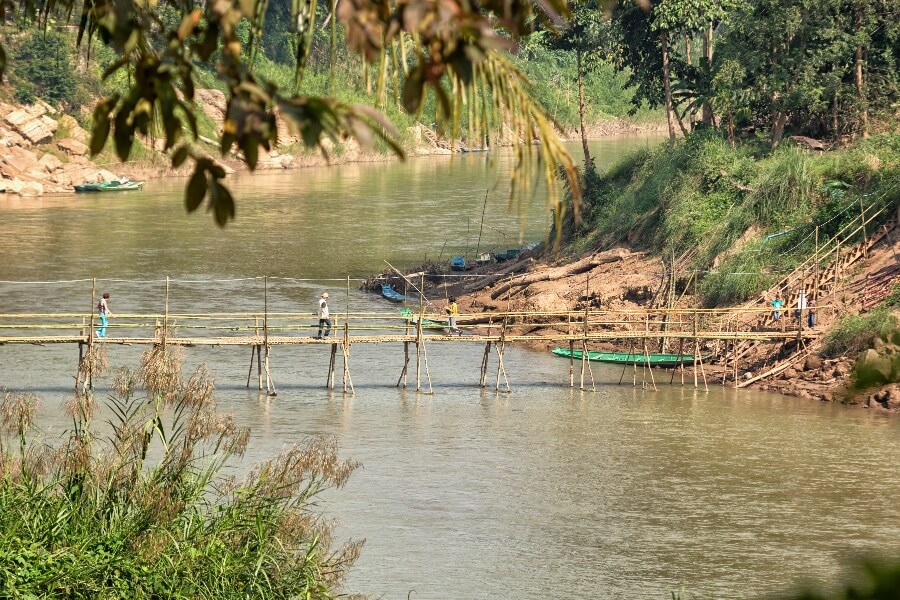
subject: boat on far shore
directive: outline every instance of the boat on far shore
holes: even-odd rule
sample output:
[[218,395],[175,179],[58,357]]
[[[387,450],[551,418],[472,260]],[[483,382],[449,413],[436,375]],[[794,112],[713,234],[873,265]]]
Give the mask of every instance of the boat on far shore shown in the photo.
[[107,182],[93,182],[75,185],[74,187],[76,192],[101,192],[120,191],[141,190],[145,181],[134,181],[126,179],[120,179]]
[[[632,353],[602,352],[588,351],[588,360],[607,363],[630,365],[647,365],[658,367],[674,367],[693,364],[695,356],[686,354],[645,353]],[[551,353],[559,356],[581,360],[583,354],[582,350],[572,350],[561,348],[554,348]],[[703,360],[709,359],[709,354],[699,357]]]
[[406,301],[406,296],[398,292],[389,284],[382,284],[381,287],[382,296],[388,300],[394,302],[400,303]]

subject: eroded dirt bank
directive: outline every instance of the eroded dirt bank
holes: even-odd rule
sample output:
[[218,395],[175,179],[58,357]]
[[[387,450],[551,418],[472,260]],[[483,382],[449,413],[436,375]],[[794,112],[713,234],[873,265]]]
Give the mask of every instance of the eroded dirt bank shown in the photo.
[[[457,297],[462,323],[484,323],[492,313],[507,311],[547,312],[560,311],[648,309],[655,306],[665,267],[658,257],[627,247],[616,247],[608,250],[588,252],[581,256],[554,255],[537,250],[522,253],[516,260],[482,266],[459,278],[431,278],[426,288],[431,306],[427,311],[441,313],[452,295]],[[815,336],[808,353],[802,353],[790,366],[771,376],[752,383],[751,388],[817,400],[847,402],[882,411],[900,411],[900,386],[894,385],[855,394],[847,392],[856,356],[827,358],[820,355],[821,341],[839,316],[859,313],[867,291],[867,278],[896,268],[900,245],[889,236],[879,243],[828,298],[821,298],[813,332]],[[765,373],[786,356],[796,353],[792,343],[778,342],[759,343],[740,361],[737,378],[740,383]],[[709,383],[734,385],[733,365],[719,343],[707,340],[701,348],[704,353],[719,354],[705,367]],[[627,343],[620,341],[612,343],[591,343],[590,350],[628,351]],[[403,280],[395,273],[386,272],[371,281],[372,286],[386,279],[402,290]],[[683,308],[697,307],[697,299],[687,289],[677,305]],[[412,271],[418,274],[445,270],[445,265],[425,265]],[[545,341],[524,342],[538,350],[549,350],[557,344]],[[516,333],[547,331],[536,324],[519,327]],[[791,318],[792,310],[786,310],[784,318]]]

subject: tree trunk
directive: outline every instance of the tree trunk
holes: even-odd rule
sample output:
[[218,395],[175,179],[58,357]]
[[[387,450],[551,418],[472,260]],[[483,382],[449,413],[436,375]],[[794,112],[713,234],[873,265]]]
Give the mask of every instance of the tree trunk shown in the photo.
[[728,123],[727,123],[729,139],[731,144],[732,148],[736,148],[735,131],[734,113],[730,106],[727,112],[727,117]]
[[[713,22],[709,21],[703,40],[703,55],[707,62],[708,68],[712,69],[713,45]],[[714,126],[714,115],[709,100],[703,102],[702,107],[702,123],[707,126]]]
[[674,125],[672,97],[671,91],[669,65],[668,38],[666,32],[662,32],[662,63],[666,111],[669,135],[669,143],[670,147],[674,148],[676,141],[676,137]]
[[[689,66],[692,65],[692,52],[691,41],[690,36],[685,35],[685,49],[686,61]],[[696,113],[695,108],[697,106],[692,103],[689,115],[689,122],[690,130],[693,131],[695,120]]]
[[[864,90],[863,67],[863,46],[857,45],[855,53],[855,84],[857,96],[857,102],[861,109],[861,125],[863,138],[869,138],[868,125],[868,113],[866,100]],[[856,21],[859,23],[859,16]]]
[[839,103],[838,94],[836,91],[833,99],[832,114],[832,119],[833,135],[836,141],[839,137]]
[[771,142],[772,148],[777,148],[782,139],[787,119],[787,115],[785,111],[781,110],[776,110],[774,114],[774,121]]
[[580,47],[576,50],[577,64],[578,92],[579,106],[579,118],[581,138],[583,147],[585,168],[587,169],[591,164],[591,159],[585,125],[585,105],[584,86],[582,62],[582,51]]

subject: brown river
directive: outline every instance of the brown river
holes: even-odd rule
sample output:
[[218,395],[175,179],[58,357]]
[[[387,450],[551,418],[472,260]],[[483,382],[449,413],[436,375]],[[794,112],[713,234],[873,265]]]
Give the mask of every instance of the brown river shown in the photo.
[[[187,348],[187,365],[207,363],[216,376],[219,403],[254,433],[241,469],[308,435],[335,435],[342,453],[363,463],[345,488],[325,496],[317,509],[339,521],[338,539],[366,538],[363,552],[349,579],[349,590],[387,599],[670,598],[673,591],[694,599],[775,597],[803,583],[832,587],[860,557],[900,556],[900,422],[865,410],[715,386],[708,392],[663,384],[657,392],[616,385],[620,370],[596,366],[597,393],[568,389],[568,362],[550,355],[513,347],[506,359],[512,394],[477,388],[482,347],[454,344],[428,348],[434,395],[394,388],[402,365],[401,348],[359,345],[353,348],[354,397],[324,388],[328,356],[323,347],[274,348],[271,363],[279,394],[271,399],[246,389],[247,349]],[[21,199],[0,197],[0,313],[91,311],[91,278],[98,278],[98,292],[110,291],[112,313],[163,312],[164,277],[171,277],[170,311],[255,311],[263,301],[263,276],[267,274],[269,311],[313,311],[319,292],[330,289],[333,311],[387,310],[384,300],[346,286],[346,280],[397,266],[514,247],[543,238],[550,218],[539,190],[523,215],[507,207],[509,157],[471,154],[235,176],[230,182],[238,200],[237,220],[222,231],[203,210],[187,217],[183,207],[183,180],[149,181],[142,192]],[[0,388],[36,392],[45,398],[38,427],[53,438],[67,427],[61,406],[72,386],[77,350],[71,347],[0,346]],[[654,139],[622,138],[593,143],[601,166]],[[109,349],[111,364],[135,366],[141,348],[117,345]],[[107,375],[97,382],[102,392],[112,379]]]

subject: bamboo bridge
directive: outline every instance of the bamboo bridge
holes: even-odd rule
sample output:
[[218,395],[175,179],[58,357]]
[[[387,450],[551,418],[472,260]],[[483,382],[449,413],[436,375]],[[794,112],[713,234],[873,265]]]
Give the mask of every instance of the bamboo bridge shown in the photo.
[[[117,345],[202,347],[221,346],[249,347],[251,351],[247,383],[249,388],[255,364],[257,388],[275,396],[276,390],[268,359],[274,347],[317,346],[331,353],[325,386],[334,388],[338,352],[343,362],[343,392],[354,393],[350,370],[351,346],[362,344],[383,344],[396,346],[405,359],[396,386],[407,387],[413,363],[416,391],[432,391],[426,348],[434,344],[473,344],[484,345],[478,381],[485,388],[493,358],[496,359],[495,389],[510,392],[503,356],[509,344],[567,345],[570,350],[582,350],[582,358],[569,358],[569,386],[575,386],[576,363],[580,364],[580,388],[585,389],[585,377],[590,378],[590,389],[595,389],[592,369],[586,355],[600,344],[626,348],[640,360],[642,385],[656,386],[649,354],[667,347],[692,363],[695,387],[700,373],[706,386],[704,357],[726,355],[746,341],[806,344],[818,334],[785,317],[779,327],[722,327],[723,323],[735,323],[736,310],[744,317],[756,310],[762,319],[772,309],[684,309],[596,310],[545,312],[497,312],[459,315],[456,331],[451,331],[443,321],[446,315],[421,311],[407,318],[393,311],[333,313],[331,335],[320,340],[313,336],[319,325],[314,312],[248,312],[193,314],[114,314],[103,338],[98,335],[99,319],[92,313],[0,314],[0,345],[34,345],[71,344],[78,347],[78,370],[97,348],[107,349]],[[638,364],[633,364],[633,382],[637,386]],[[89,378],[81,384],[92,386]]]

